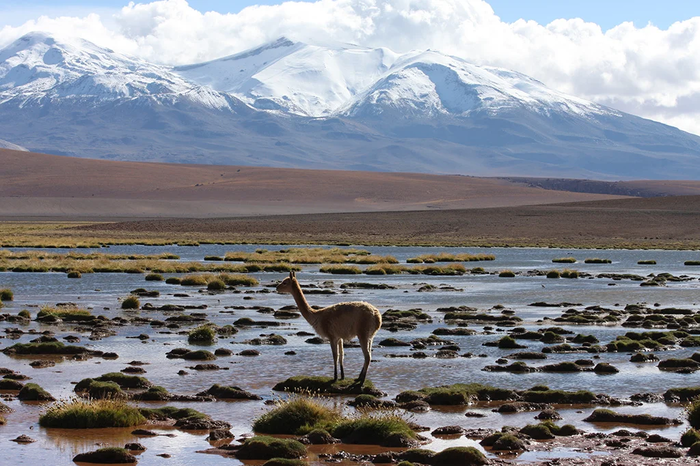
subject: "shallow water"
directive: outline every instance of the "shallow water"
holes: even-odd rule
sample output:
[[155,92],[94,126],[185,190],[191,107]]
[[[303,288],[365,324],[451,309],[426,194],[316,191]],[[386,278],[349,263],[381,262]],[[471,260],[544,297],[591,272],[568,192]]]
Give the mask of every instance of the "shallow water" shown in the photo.
[[[439,307],[467,305],[486,310],[499,303],[525,320],[522,326],[534,330],[554,323],[538,323],[539,318],[559,316],[566,308],[536,308],[527,305],[536,301],[581,303],[577,310],[592,304],[621,310],[626,304],[639,302],[698,309],[700,268],[685,267],[683,261],[699,259],[696,251],[611,251],[601,250],[425,248],[370,247],[372,254],[391,254],[401,261],[420,254],[440,252],[495,253],[496,261],[464,264],[469,268],[479,266],[491,272],[506,269],[518,271],[570,268],[595,274],[604,272],[645,274],[665,272],[691,276],[693,280],[660,287],[640,287],[638,281],[598,279],[555,280],[537,277],[500,278],[494,275],[436,276],[338,276],[318,273],[318,266],[305,266],[296,276],[304,284],[331,282],[338,293],[343,282],[388,283],[398,288],[391,290],[352,290],[346,294],[306,296],[311,304],[323,306],[342,301],[361,300],[371,302],[381,310],[423,308],[435,321],[410,332],[379,332],[374,343],[390,336],[407,341],[430,335],[435,328],[444,327]],[[174,347],[188,347],[185,327],[174,332],[143,326],[114,327],[117,335],[97,341],[88,340],[88,334],[33,322],[22,330],[53,330],[59,340],[69,334],[80,335],[82,345],[119,354],[118,360],[61,361],[53,368],[33,369],[28,363],[38,358],[11,358],[0,353],[0,367],[7,367],[27,375],[59,399],[73,395],[71,382],[123,369],[131,359],[148,362],[144,377],[176,394],[194,394],[216,383],[239,386],[269,399],[279,396],[270,390],[274,384],[294,375],[331,375],[332,363],[328,345],[312,345],[293,333],[312,330],[303,319],[291,319],[282,327],[243,329],[233,337],[219,340],[212,348],[227,347],[236,352],[253,347],[262,353],[256,357],[220,357],[215,363],[229,370],[198,372],[186,368],[195,363],[164,357]],[[387,354],[411,354],[407,347],[374,348],[369,378],[391,397],[404,390],[454,383],[480,382],[506,388],[523,389],[543,383],[555,389],[576,390],[585,389],[622,398],[641,392],[663,392],[671,387],[698,385],[697,375],[660,372],[655,364],[632,364],[627,353],[603,353],[596,362],[609,362],[622,370],[614,376],[601,376],[590,372],[570,374],[514,374],[483,372],[481,368],[514,351],[482,346],[484,342],[499,339],[503,331],[484,334],[484,325],[472,325],[478,335],[444,337],[461,346],[460,354],[468,352],[486,357],[443,359],[387,358]],[[71,301],[109,318],[138,315],[163,320],[174,313],[120,310],[118,300],[139,287],[162,292],[159,298],[142,298],[141,303],[207,305],[205,312],[209,320],[221,326],[243,317],[273,321],[273,317],[252,309],[230,310],[229,306],[264,306],[276,309],[293,303],[291,296],[258,292],[286,275],[277,273],[256,273],[262,285],[240,293],[206,294],[197,289],[145,281],[140,274],[84,274],[82,279],[69,279],[62,273],[0,273],[0,288],[11,287],[16,297],[1,312],[15,314],[26,307],[34,316],[40,305]],[[157,454],[169,452],[171,464],[240,464],[237,460],[194,452],[207,449],[206,435],[172,430],[176,437],[136,438],[130,434],[132,428],[79,431],[40,428],[37,421],[43,406],[11,401],[5,402],[16,411],[6,416],[8,424],[0,427],[0,444],[15,464],[37,464],[48,457],[56,464],[71,464],[73,455],[96,448],[96,444],[121,446],[137,440],[148,448],[139,457],[139,465],[162,464]],[[484,418],[465,418],[463,409],[437,410],[413,415],[415,421],[431,428],[456,424],[466,428],[520,426],[534,422],[535,413],[504,415],[492,412],[489,406],[470,408],[488,415]],[[251,430],[252,420],[267,409],[263,401],[169,403],[194,408],[231,423],[237,438]],[[184,261],[201,260],[207,255],[223,255],[228,251],[252,251],[261,246],[204,245],[199,247],[116,246],[94,252],[142,254],[175,253]],[[593,410],[592,406],[559,410],[565,420],[587,431],[607,431],[620,426],[595,425],[582,421]],[[594,335],[604,344],[629,330],[619,327],[561,325],[578,333]],[[682,407],[653,404],[640,407],[622,407],[618,411],[682,417]],[[270,332],[283,335],[289,342],[283,346],[249,346],[244,341]],[[361,368],[362,354],[358,348],[346,348],[345,368],[347,376],[355,376]],[[587,354],[550,354],[546,360],[527,362],[534,366],[591,357]],[[479,445],[463,437],[456,440],[435,439],[426,447],[436,450],[459,445]],[[453,286],[462,292],[416,292],[422,283]],[[647,430],[677,439],[686,426]],[[661,358],[686,356],[695,352],[690,347],[658,353]],[[24,432],[38,441],[27,446],[7,441]],[[0,348],[37,338],[27,333],[16,340],[0,339]],[[552,264],[552,258],[574,256],[581,264]],[[583,264],[587,257],[611,258],[613,264]],[[344,446],[334,448],[359,453],[372,452],[372,448]],[[520,340],[531,351],[539,351],[547,344]],[[638,266],[639,259],[655,259],[658,265]],[[18,325],[0,322],[0,332]],[[131,338],[143,333],[150,335],[146,342]],[[186,293],[191,297],[175,298],[174,293]],[[183,368],[189,375],[176,375]],[[283,355],[293,349],[297,355]]]

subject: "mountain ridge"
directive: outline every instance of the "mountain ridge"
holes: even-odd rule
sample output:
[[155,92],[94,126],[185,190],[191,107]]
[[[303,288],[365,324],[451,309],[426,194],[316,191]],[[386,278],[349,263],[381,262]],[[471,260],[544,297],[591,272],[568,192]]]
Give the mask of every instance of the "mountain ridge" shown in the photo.
[[533,176],[604,179],[700,179],[700,137],[546,88],[544,84],[515,71],[479,66],[432,50],[397,54],[388,49],[335,44],[331,46],[295,42],[282,38],[246,51],[204,63],[175,67],[150,64],[83,41],[63,41],[42,33],[29,33],[0,51],[0,137],[35,151],[76,156],[124,160],[409,172],[470,174],[480,176]]

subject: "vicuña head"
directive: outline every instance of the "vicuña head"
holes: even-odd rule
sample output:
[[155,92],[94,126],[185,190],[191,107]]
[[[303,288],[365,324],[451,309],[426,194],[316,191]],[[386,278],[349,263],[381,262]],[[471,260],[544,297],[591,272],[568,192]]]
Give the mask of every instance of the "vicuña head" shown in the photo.
[[364,364],[356,382],[363,385],[371,359],[371,350],[373,339],[382,324],[381,314],[374,306],[365,302],[351,302],[335,304],[321,309],[315,310],[310,307],[297,280],[294,271],[277,286],[276,290],[281,293],[291,293],[302,315],[319,335],[330,340],[334,363],[334,381],[338,379],[338,362],[340,366],[341,379],[344,379],[343,356],[343,341],[358,337],[364,356]]

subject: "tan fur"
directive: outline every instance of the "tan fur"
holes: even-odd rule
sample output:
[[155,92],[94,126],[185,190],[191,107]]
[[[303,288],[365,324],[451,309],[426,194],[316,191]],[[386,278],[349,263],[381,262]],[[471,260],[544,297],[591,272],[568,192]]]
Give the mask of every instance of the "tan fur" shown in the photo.
[[277,288],[278,292],[292,294],[302,315],[319,335],[330,340],[334,361],[334,380],[338,378],[337,369],[339,361],[342,379],[344,378],[343,357],[343,342],[358,336],[365,360],[363,368],[357,380],[360,384],[364,383],[371,358],[371,350],[373,339],[382,324],[381,314],[374,306],[365,302],[349,302],[335,304],[319,310],[315,310],[310,307],[296,278],[293,271]]

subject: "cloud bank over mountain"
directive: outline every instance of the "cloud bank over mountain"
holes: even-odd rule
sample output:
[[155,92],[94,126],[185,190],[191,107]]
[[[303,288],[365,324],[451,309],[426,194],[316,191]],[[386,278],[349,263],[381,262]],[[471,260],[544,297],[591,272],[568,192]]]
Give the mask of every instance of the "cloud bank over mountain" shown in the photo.
[[349,42],[372,47],[387,47],[399,53],[417,49],[433,49],[463,58],[475,64],[505,67],[533,76],[555,89],[641,116],[659,120],[700,135],[700,16],[679,22],[664,30],[651,25],[640,28],[626,22],[604,32],[597,24],[577,19],[560,19],[544,25],[531,21],[502,22],[485,0],[319,0],[315,2],[287,2],[277,5],[248,7],[235,14],[203,13],[189,6],[185,0],[164,0],[147,3],[130,3],[110,17],[91,14],[81,17],[41,17],[17,27],[6,26],[0,29],[0,47],[5,46],[27,32],[39,29],[55,35],[78,36],[119,52],[167,65],[178,65],[210,60],[235,53],[282,36],[313,43]]

